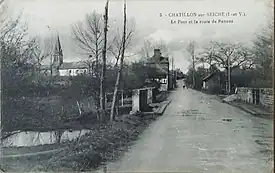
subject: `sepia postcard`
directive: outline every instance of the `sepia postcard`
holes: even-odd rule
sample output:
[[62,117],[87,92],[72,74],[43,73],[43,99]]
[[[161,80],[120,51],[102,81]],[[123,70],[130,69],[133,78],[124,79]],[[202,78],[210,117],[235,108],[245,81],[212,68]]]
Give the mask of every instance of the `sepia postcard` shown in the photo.
[[274,124],[274,88],[273,84],[274,64],[274,2],[269,0],[89,0],[0,0],[0,17],[1,121],[0,172],[63,172],[134,173],[149,172],[216,173],[274,173]]

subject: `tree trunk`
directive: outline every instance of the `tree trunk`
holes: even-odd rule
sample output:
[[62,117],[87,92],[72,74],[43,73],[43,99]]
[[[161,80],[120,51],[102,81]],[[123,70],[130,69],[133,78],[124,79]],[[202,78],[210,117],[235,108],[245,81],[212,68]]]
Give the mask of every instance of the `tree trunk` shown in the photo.
[[124,54],[125,50],[126,34],[126,4],[124,1],[124,27],[123,31],[122,46],[122,52],[120,61],[120,65],[118,70],[116,82],[114,91],[112,103],[110,117],[110,121],[113,121],[114,117],[115,107],[117,99],[118,90],[120,82],[121,75],[123,67]]
[[104,23],[104,45],[102,53],[102,67],[101,72],[100,89],[100,100],[101,116],[100,118],[102,121],[105,114],[105,85],[106,67],[106,58],[107,40],[108,22],[108,6],[109,0],[107,0],[105,8]]

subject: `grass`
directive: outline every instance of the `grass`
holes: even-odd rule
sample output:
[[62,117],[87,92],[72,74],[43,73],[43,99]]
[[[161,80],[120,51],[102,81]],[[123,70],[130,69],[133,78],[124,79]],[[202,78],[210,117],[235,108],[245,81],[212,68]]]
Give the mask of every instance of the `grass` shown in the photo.
[[[9,172],[52,171],[56,172],[73,171],[84,171],[93,170],[106,163],[107,162],[116,160],[125,152],[130,148],[134,141],[138,139],[138,137],[155,118],[150,118],[146,118],[141,115],[121,116],[112,123],[101,123],[89,121],[85,118],[76,122],[77,121],[68,122],[67,127],[81,128],[89,126],[91,132],[82,136],[78,140],[70,141],[62,144],[65,149],[56,153],[45,154],[28,157],[22,157],[6,159],[3,168]],[[31,152],[37,152],[42,151],[46,148],[50,149],[55,147],[53,145],[46,145],[42,146],[38,146],[31,150]],[[24,148],[24,147],[16,151],[9,151],[12,153],[17,154],[21,152],[30,152],[30,148]],[[165,100],[167,97],[167,92],[162,92],[157,100]],[[4,152],[9,152],[8,150]]]
[[[119,158],[119,156],[129,149],[131,145],[145,129],[149,123],[155,119],[144,120],[141,116],[131,116],[124,116],[119,119],[111,124],[98,124],[91,128],[91,132],[82,136],[79,140],[76,140],[62,144],[68,148],[64,150],[54,154],[40,155],[33,157],[24,157],[9,159],[5,160],[6,165],[6,169],[13,172],[44,171],[85,171],[92,170],[97,168],[108,161],[113,161]],[[44,149],[44,147],[50,148],[55,146],[41,146],[36,148],[35,151],[39,151]],[[28,152],[26,148],[21,148],[21,150],[26,150],[23,152]]]

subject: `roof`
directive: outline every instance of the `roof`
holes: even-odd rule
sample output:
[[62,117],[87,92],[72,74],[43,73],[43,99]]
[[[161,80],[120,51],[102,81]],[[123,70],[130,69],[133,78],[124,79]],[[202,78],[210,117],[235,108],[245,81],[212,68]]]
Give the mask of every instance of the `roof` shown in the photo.
[[157,69],[158,69],[159,72],[164,73],[168,73],[169,69],[169,58],[167,57],[159,56],[161,57],[153,56],[147,60],[146,64]]
[[[63,62],[59,68],[60,69],[86,69],[88,68],[86,64],[82,62]],[[50,69],[50,65],[42,65],[41,68],[43,70],[45,70]]]
[[86,69],[87,68],[87,64],[86,66],[83,62],[64,62],[60,67],[59,69]]
[[153,56],[149,58],[147,62],[148,63],[169,63],[169,58],[168,57],[158,56]]
[[203,81],[207,81],[208,80],[217,74],[221,74],[220,73],[219,71],[214,71],[216,72],[213,72],[205,77],[204,79],[203,77]]

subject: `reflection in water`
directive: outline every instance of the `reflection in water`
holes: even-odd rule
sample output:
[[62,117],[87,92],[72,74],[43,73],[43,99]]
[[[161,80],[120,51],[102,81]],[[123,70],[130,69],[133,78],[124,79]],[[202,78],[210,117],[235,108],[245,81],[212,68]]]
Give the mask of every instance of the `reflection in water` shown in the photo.
[[[56,132],[55,131],[47,132],[39,132],[27,131],[25,132],[21,132],[13,135],[4,140],[3,143],[4,147],[15,146],[34,146],[48,144],[52,144],[58,142],[58,136],[56,136]],[[68,131],[64,131],[62,135],[61,136],[61,142],[69,140],[72,140],[84,135],[85,134],[89,132],[90,132],[90,130],[82,129],[84,130]]]

